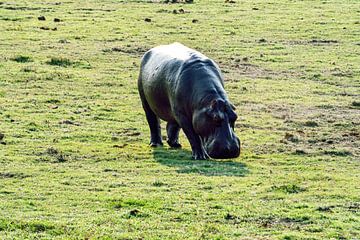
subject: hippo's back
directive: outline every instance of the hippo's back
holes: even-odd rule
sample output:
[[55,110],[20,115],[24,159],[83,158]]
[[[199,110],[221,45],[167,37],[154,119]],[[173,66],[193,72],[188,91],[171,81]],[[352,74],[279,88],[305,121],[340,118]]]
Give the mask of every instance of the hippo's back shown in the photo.
[[153,112],[162,119],[168,121],[174,121],[174,117],[172,111],[173,100],[175,99],[175,92],[178,84],[181,80],[180,75],[184,67],[185,66],[195,59],[207,59],[207,57],[202,54],[179,43],[174,43],[167,45],[163,45],[153,48],[146,52],[142,59],[140,76],[139,81],[139,87],[143,92],[145,98]]
[[[159,75],[158,74],[162,75],[166,74],[167,77],[176,78],[185,65],[190,63],[196,60],[204,60],[209,59],[202,54],[179,43],[174,43],[167,45],[163,45],[155,47],[146,52],[142,60],[141,68],[141,72],[143,75],[143,81],[150,81],[159,80]],[[169,81],[174,80],[172,79],[168,79]]]
[[176,59],[185,62],[194,57],[207,59],[207,57],[199,52],[193,49],[187,47],[178,42],[167,45],[163,45],[155,47],[150,50],[153,54],[157,54],[172,59]]

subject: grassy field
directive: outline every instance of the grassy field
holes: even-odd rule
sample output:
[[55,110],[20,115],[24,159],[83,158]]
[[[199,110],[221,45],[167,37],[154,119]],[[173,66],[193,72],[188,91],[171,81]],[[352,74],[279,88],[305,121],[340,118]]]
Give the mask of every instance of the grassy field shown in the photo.
[[[166,4],[161,1],[81,0],[3,1],[0,7],[0,239],[360,239],[360,2],[356,0],[325,0],[319,1],[263,0],[195,0],[193,4],[181,3]],[[227,91],[239,114],[235,130],[243,143],[239,159],[198,161],[191,160],[190,145],[181,133],[182,150],[172,150],[167,147],[152,149],[148,146],[149,132],[137,91],[136,83],[141,55],[151,47],[176,41],[196,49],[218,62],[223,72]]]

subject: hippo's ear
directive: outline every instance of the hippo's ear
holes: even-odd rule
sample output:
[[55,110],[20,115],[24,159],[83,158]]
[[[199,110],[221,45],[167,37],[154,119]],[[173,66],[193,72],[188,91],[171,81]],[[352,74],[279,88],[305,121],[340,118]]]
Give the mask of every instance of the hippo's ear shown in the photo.
[[236,107],[231,103],[229,103],[229,104],[231,108],[231,109],[228,110],[228,115],[230,122],[234,123],[236,121],[237,117],[236,111],[235,113]]
[[213,118],[213,116],[216,111],[216,103],[214,104],[209,104],[211,105],[207,107],[205,113],[206,111],[206,113],[209,117]]

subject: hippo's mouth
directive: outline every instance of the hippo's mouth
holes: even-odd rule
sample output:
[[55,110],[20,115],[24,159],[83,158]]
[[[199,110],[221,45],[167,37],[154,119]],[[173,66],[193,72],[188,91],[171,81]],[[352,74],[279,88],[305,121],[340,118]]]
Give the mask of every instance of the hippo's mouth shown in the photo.
[[203,138],[202,137],[203,146],[206,152],[211,158],[218,159],[224,159],[235,158],[239,156],[240,154],[240,141],[236,136],[234,139],[222,141],[217,139]]

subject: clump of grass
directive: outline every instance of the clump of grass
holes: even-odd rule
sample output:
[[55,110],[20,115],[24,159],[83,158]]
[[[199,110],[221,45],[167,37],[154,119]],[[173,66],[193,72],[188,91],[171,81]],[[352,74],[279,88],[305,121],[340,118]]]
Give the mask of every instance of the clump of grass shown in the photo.
[[19,173],[7,172],[0,172],[0,179],[3,178],[15,178],[22,179],[28,177],[29,177],[29,176],[23,173]]
[[351,105],[354,107],[360,107],[360,101],[353,101]]
[[23,72],[35,72],[35,69],[31,67],[27,67],[29,66],[25,67],[22,69],[20,70]]
[[20,55],[18,56],[17,56],[11,59],[13,61],[20,63],[32,62],[33,60],[30,58],[32,57]]
[[325,155],[336,156],[344,157],[347,156],[351,156],[353,155],[352,152],[345,150],[325,150],[324,153]]
[[123,218],[129,219],[130,218],[142,218],[149,217],[150,215],[141,211],[137,209],[134,209],[130,210],[127,214],[123,215]]
[[48,61],[46,62],[47,64],[55,66],[68,67],[74,64],[72,61],[66,58],[57,57],[53,57]]
[[299,155],[305,155],[308,153],[303,149],[296,149],[294,153],[294,154]]
[[48,65],[64,67],[71,67],[69,66],[77,67],[85,69],[90,69],[92,68],[89,62],[85,61],[71,61],[70,59],[59,57],[53,57],[45,63],[49,64]]
[[34,132],[39,130],[40,129],[40,125],[39,127],[36,123],[33,122],[30,122],[28,125],[28,131]]
[[299,142],[299,137],[291,133],[286,133],[284,137],[285,140],[296,143],[297,142]]
[[164,0],[163,3],[192,3],[195,1],[191,0]]
[[59,104],[60,102],[60,100],[56,99],[49,99],[44,102],[46,103]]
[[305,191],[306,189],[302,187],[298,186],[294,184],[287,184],[289,185],[273,186],[270,188],[272,189],[270,190],[283,192],[289,194],[299,193]]
[[122,208],[131,207],[141,207],[146,205],[146,202],[142,200],[132,199],[114,199],[116,200],[111,200],[109,206],[112,208],[118,209]]
[[330,212],[333,210],[330,210],[336,206],[320,206],[316,208],[317,211],[326,212]]
[[294,215],[296,216],[287,217],[280,219],[281,222],[290,223],[294,223],[309,224],[313,223],[313,222],[310,216],[304,215]]
[[36,161],[46,162],[57,163],[62,163],[67,161],[71,159],[69,154],[66,154],[59,150],[55,148],[51,147],[48,147],[45,152],[39,154],[43,156]]
[[306,121],[304,124],[304,126],[309,127],[318,127],[319,125],[317,122],[309,120],[310,121]]
[[312,81],[313,80],[319,80],[320,79],[322,75],[318,73],[317,73],[311,76]]
[[238,218],[238,217],[232,214],[228,213],[224,216],[225,221],[226,220],[233,220]]
[[21,230],[33,233],[39,233],[46,232],[52,235],[59,235],[63,234],[63,233],[62,229],[58,228],[58,227],[47,222],[40,222],[36,221],[32,222],[20,222],[3,219],[0,219],[0,231],[8,230],[11,231],[17,230]]
[[157,180],[153,182],[152,185],[156,187],[160,187],[168,185],[167,184]]
[[52,147],[50,147],[46,150],[46,154],[47,154],[52,157],[54,158],[54,162],[66,162],[67,160],[66,156],[60,151]]

